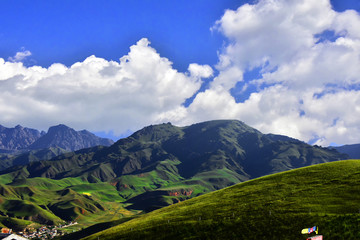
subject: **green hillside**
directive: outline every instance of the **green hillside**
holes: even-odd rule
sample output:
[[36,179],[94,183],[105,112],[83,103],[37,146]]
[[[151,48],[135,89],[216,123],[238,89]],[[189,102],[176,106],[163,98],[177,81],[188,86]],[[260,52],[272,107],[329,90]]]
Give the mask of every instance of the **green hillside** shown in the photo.
[[306,239],[306,236],[300,234],[301,229],[317,225],[326,240],[337,239],[360,239],[360,160],[348,160],[337,162],[321,164],[271,175],[252,180],[210,193],[157,210],[85,238],[86,240],[107,239],[292,239]]
[[63,149],[56,147],[50,147],[50,148],[34,150],[25,150],[13,151],[10,153],[0,153],[0,170],[4,170],[7,168],[18,165],[24,165],[29,163],[38,161],[49,160],[59,155],[66,153],[67,151]]
[[[54,225],[68,221],[79,221],[77,227],[80,228],[103,222],[120,219],[121,218],[136,214],[124,208],[124,200],[120,195],[116,187],[109,183],[90,183],[78,178],[65,178],[60,180],[56,180],[43,178],[29,178],[27,179],[20,179],[6,184],[0,184],[0,215],[4,216],[0,221],[2,225],[18,230],[22,230],[26,226],[34,223]],[[5,182],[6,178],[0,179]]]
[[64,154],[56,157],[49,161],[32,162],[24,166],[17,166],[2,172],[0,176],[0,183],[6,184],[19,181],[23,179],[46,178],[57,180],[75,178],[87,183],[108,183],[114,186],[118,192],[100,198],[111,200],[112,196],[121,197],[123,202],[127,204],[129,209],[149,211],[242,182],[265,175],[320,163],[346,159],[347,155],[341,154],[334,150],[313,146],[289,137],[270,134],[264,134],[240,121],[232,120],[218,120],[200,123],[185,127],[177,127],[169,123],[149,126],[136,132],[128,138],[122,139],[109,147],[94,147]]
[[[346,159],[347,155],[341,154],[334,150],[309,145],[301,141],[284,136],[264,134],[240,121],[232,120],[217,120],[200,123],[185,127],[176,127],[169,123],[150,126],[144,128],[108,147],[99,146],[62,154],[47,161],[37,161],[34,157],[49,156],[47,151],[24,155],[24,159],[31,161],[26,165],[15,166],[0,172],[0,215],[11,218],[15,223],[22,219],[21,227],[28,221],[44,224],[54,224],[64,221],[79,221],[76,230],[102,222],[113,221],[142,212],[147,212],[261,176],[310,165]],[[4,222],[0,221],[3,225],[7,226]]]

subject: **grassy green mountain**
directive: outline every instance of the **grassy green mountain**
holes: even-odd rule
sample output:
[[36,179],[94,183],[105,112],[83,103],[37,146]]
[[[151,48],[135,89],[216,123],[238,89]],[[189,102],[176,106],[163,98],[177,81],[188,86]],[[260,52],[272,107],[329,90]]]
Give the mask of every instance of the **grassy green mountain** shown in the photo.
[[270,239],[307,239],[300,233],[303,228],[318,226],[325,239],[360,239],[360,160],[347,160],[343,161],[322,164],[270,175],[242,183],[157,210],[85,238],[87,240],[103,239],[107,240],[114,239]]
[[[124,208],[123,199],[115,187],[109,183],[89,183],[78,178],[66,178],[59,180],[55,180],[44,178],[30,178],[26,179],[20,179],[7,184],[0,184],[0,214],[3,218],[0,217],[0,222],[5,226],[15,229],[21,229],[26,225],[33,223],[47,224],[52,225],[75,220],[81,222],[80,227],[92,225],[101,222],[120,219],[124,217],[133,215],[134,214]],[[12,221],[28,221],[19,225],[9,222],[9,218]],[[7,182],[3,177],[2,182]]]
[[25,165],[31,162],[41,161],[45,160],[49,160],[59,155],[66,153],[67,151],[61,148],[57,147],[51,147],[49,148],[41,149],[37,150],[19,151],[8,153],[4,153],[0,154],[0,170],[3,170],[10,167],[20,165]]
[[254,129],[239,121],[225,120],[219,120],[196,124],[186,127],[177,127],[170,124],[163,124],[146,127],[127,138],[120,140],[109,147],[95,147],[65,154],[54,158],[50,161],[33,162],[27,165],[11,168],[3,172],[1,178],[9,182],[28,178],[43,177],[59,180],[66,178],[78,178],[87,183],[109,182],[114,186],[126,203],[132,204],[129,208],[148,211],[241,182],[264,175],[319,163],[334,161],[347,158],[347,156],[339,153],[335,150],[312,146],[300,141],[285,136],[271,135],[266,135]]
[[[88,225],[103,221],[115,220],[119,217],[131,215],[138,210],[149,211],[175,203],[261,176],[305,166],[347,158],[347,156],[325,148],[311,146],[303,142],[284,136],[263,134],[239,121],[220,120],[196,124],[186,127],[177,127],[170,124],[163,124],[145,127],[127,138],[120,140],[109,147],[93,147],[63,154],[49,161],[31,162],[26,165],[13,167],[1,172],[0,182],[6,190],[0,196],[7,204],[1,205],[0,210],[3,214],[11,217],[38,222],[53,222],[77,219]],[[13,204],[24,205],[23,209],[31,209],[28,211],[22,210],[17,212]]]

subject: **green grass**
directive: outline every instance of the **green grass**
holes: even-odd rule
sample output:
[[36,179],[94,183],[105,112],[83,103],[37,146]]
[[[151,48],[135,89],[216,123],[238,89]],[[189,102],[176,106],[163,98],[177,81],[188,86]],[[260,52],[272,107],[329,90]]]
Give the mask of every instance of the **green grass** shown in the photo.
[[[134,217],[127,217],[129,218],[124,217],[126,218],[121,218],[121,219],[108,222],[98,223],[91,226],[85,229],[71,233],[61,237],[56,238],[58,239],[65,240],[77,240],[90,234],[98,232],[120,224],[127,221],[131,220]],[[79,226],[78,225],[74,225],[74,231],[77,227],[78,230]],[[71,228],[69,232],[71,232],[72,229]]]
[[0,175],[0,183],[3,184],[7,184],[12,182],[14,178],[12,174],[10,173],[6,174]]
[[125,201],[125,199],[121,197],[115,187],[106,182],[102,183],[91,183],[75,185],[76,186],[70,186],[69,188],[80,194],[88,195],[89,196],[93,198],[95,198],[102,202],[121,202]]
[[38,225],[38,226],[31,221],[14,218],[2,216],[0,216],[0,226],[2,227],[6,227],[14,230],[15,231],[21,231],[26,227],[30,225],[34,226],[32,227],[37,227],[41,225]]
[[6,178],[2,178],[7,185],[0,184],[0,213],[10,219],[25,220],[30,220],[20,224],[20,225],[36,223],[47,224],[56,224],[64,221],[75,220],[79,222],[76,229],[87,227],[96,223],[116,220],[134,215],[137,212],[126,210],[122,202],[125,201],[119,194],[115,186],[110,183],[90,183],[85,181],[80,178],[65,178],[60,180],[56,180],[38,177],[36,178],[20,179],[10,183]]
[[109,229],[83,239],[89,240],[96,239],[124,239],[293,239],[306,239],[306,236],[300,234],[301,229],[317,225],[326,240],[335,239],[360,239],[360,160],[348,160],[317,165],[263,177],[207,194],[164,208],[149,213]]
[[[85,184],[89,182],[83,180],[80,178],[65,178],[58,180],[51,179],[47,178],[37,177],[36,178],[32,178],[20,179],[10,183],[6,183],[9,184],[7,185],[20,187],[23,186],[34,186],[39,189],[52,190],[60,190],[70,186]],[[1,180],[0,178],[0,182],[2,182]],[[2,174],[0,177],[3,176]]]
[[172,183],[181,181],[183,178],[176,172],[174,172],[175,167],[173,166],[181,163],[178,161],[165,160],[160,162],[154,169],[140,174],[132,175],[124,175],[118,178],[115,182],[119,185],[118,189],[124,199],[128,199],[135,196],[150,190],[158,189],[161,187],[165,187],[171,185]]
[[[70,177],[58,180],[40,177],[32,178],[22,178],[14,180],[14,176],[10,174],[0,175],[0,203],[1,201],[0,210],[3,214],[20,219],[29,219],[36,222],[45,223],[53,222],[57,223],[63,220],[75,220],[80,223],[72,228],[79,229],[102,222],[114,221],[125,217],[129,217],[140,212],[136,210],[128,210],[124,207],[129,205],[129,203],[123,203],[130,198],[150,190],[154,190],[182,180],[175,170],[174,165],[179,164],[179,161],[164,160],[146,172],[136,175],[125,175],[110,182],[95,182],[89,183],[86,178],[79,177],[73,178]],[[13,202],[22,207],[17,208],[13,207]],[[69,227],[68,231],[73,231]]]

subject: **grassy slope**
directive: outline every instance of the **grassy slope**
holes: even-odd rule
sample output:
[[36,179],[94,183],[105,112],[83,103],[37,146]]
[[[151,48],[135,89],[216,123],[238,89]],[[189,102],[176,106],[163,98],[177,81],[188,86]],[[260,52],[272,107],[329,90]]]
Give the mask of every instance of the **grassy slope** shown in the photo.
[[87,236],[90,234],[96,233],[103,230],[116,226],[124,222],[131,220],[134,217],[125,217],[118,220],[107,222],[98,223],[91,226],[82,230],[78,231],[68,234],[64,235],[64,236],[58,237],[55,239],[68,240],[77,240]]
[[[123,207],[131,203],[123,203],[128,199],[139,194],[162,187],[172,186],[172,189],[180,189],[184,186],[173,186],[173,182],[181,181],[183,179],[173,170],[178,161],[173,162],[169,160],[164,160],[151,171],[136,175],[125,175],[113,180],[112,182],[101,182],[89,183],[83,177],[71,178],[72,177],[57,180],[39,177],[14,180],[12,174],[5,174],[0,176],[0,199],[3,203],[0,207],[2,213],[13,217],[22,219],[30,219],[38,223],[40,218],[36,219],[32,218],[33,215],[41,214],[43,223],[45,219],[55,222],[60,222],[61,218],[65,220],[76,219],[80,224],[75,227],[78,229],[101,222],[105,222],[119,219],[119,218],[132,216],[139,211],[129,211]],[[24,210],[18,211],[19,209],[13,207],[14,203],[16,205],[22,205]],[[98,203],[104,208],[99,211],[94,203]]]
[[[18,221],[22,219],[31,220],[34,222],[47,223],[51,221],[54,223],[63,222],[63,220],[76,220],[80,223],[77,227],[81,228],[101,222],[107,221],[116,220],[125,216],[131,216],[133,213],[123,208],[123,203],[124,199],[120,196],[116,188],[109,183],[89,183],[78,178],[68,178],[57,180],[42,178],[33,178],[29,179],[22,179],[6,185],[0,183],[0,214],[10,216],[14,224],[10,224],[3,219],[0,219],[2,225],[14,227]],[[23,221],[20,225],[28,225],[32,223],[31,221]],[[6,176],[2,180],[6,183]]]
[[24,165],[33,162],[45,160],[48,160],[54,157],[58,156],[67,152],[69,152],[65,150],[57,147],[52,147],[44,149],[27,151],[15,151],[11,153],[7,154],[6,153],[0,154],[0,170],[4,170],[7,168],[17,165]]
[[[73,178],[66,178],[59,180],[38,177],[34,178],[20,179],[13,181],[13,176],[9,174],[0,175],[0,210],[1,214],[13,217],[15,222],[17,219],[25,219],[32,220],[36,222],[46,222],[47,220],[55,222],[61,222],[61,218],[65,220],[76,219],[80,224],[76,226],[77,229],[102,222],[112,221],[124,217],[128,217],[134,215],[137,211],[129,211],[123,207],[130,204],[124,202],[129,198],[150,190],[156,189],[160,186],[167,186],[182,179],[176,172],[171,171],[173,164],[178,164],[178,162],[173,163],[167,161],[163,161],[151,171],[137,175],[125,175],[110,182],[100,182],[90,183],[81,177]],[[103,208],[99,208],[95,203],[99,203]],[[41,217],[34,218],[33,215],[40,215]],[[16,207],[22,205],[21,209]]]
[[309,227],[316,225],[320,228],[320,233],[324,235],[324,239],[360,239],[360,160],[348,160],[317,165],[263,177],[243,183],[160,209],[86,238],[88,240],[101,238],[99,239],[307,239],[300,232],[302,228]]

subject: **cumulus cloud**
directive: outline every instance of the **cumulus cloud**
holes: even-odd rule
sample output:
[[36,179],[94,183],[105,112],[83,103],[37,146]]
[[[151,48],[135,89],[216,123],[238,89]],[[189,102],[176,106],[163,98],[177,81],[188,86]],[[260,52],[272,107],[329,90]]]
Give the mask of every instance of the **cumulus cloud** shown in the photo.
[[216,22],[215,28],[222,32],[231,42],[220,56],[220,69],[228,66],[234,64],[244,69],[268,64],[270,68],[275,66],[280,63],[292,58],[301,50],[311,47],[316,41],[313,35],[324,31],[331,23],[335,13],[332,9],[328,0],[321,0],[317,1],[307,0],[263,0],[254,5],[246,4],[240,7],[236,10],[227,10],[222,18]]
[[[220,52],[217,68],[219,72],[207,90],[198,94],[189,108],[178,110],[179,124],[218,118],[234,118],[242,120],[261,131],[288,135],[314,144],[327,145],[333,142],[340,144],[360,142],[360,110],[359,106],[360,90],[360,17],[358,12],[351,10],[340,13],[333,10],[329,0],[261,0],[254,4],[245,4],[234,10],[227,10],[220,20],[211,28],[221,32],[228,40],[228,45]],[[252,92],[244,102],[236,102],[230,91],[237,83],[242,82],[244,73],[258,68],[261,76],[257,79],[246,79],[246,86],[254,84],[256,91]],[[334,34],[333,39],[321,39],[325,32]]]
[[212,76],[213,74],[213,69],[208,65],[201,65],[194,63],[193,63],[189,65],[188,70],[192,76],[203,78],[208,78]]
[[201,66],[197,64],[189,65],[189,73],[182,73],[172,68],[172,63],[166,58],[162,57],[150,46],[150,42],[145,37],[129,48],[129,53],[121,58],[118,62],[107,60],[93,56],[89,57],[82,62],[78,62],[69,67],[56,63],[47,68],[37,66],[27,67],[20,62],[10,62],[0,59],[0,86],[2,90],[0,97],[0,123],[12,125],[14,122],[41,129],[59,123],[64,123],[76,128],[86,128],[93,131],[108,131],[113,130],[117,135],[130,130],[134,131],[146,125],[156,123],[163,113],[178,108],[186,99],[190,97],[200,88],[203,77],[209,77],[212,73],[212,69],[208,66]]
[[11,62],[21,62],[26,58],[32,55],[32,54],[29,50],[25,50],[25,48],[22,48],[22,51],[16,53],[13,57],[9,57],[8,60]]

